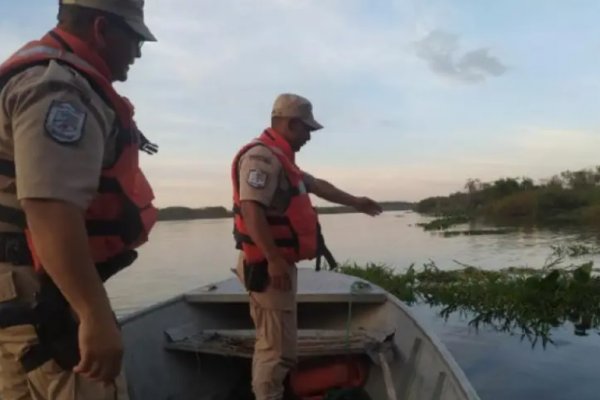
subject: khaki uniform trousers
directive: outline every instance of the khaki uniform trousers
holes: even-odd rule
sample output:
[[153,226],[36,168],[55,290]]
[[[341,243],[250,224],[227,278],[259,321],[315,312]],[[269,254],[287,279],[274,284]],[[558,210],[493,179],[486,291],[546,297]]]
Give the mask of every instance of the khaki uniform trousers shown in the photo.
[[[252,387],[256,400],[282,400],[284,392],[284,381],[288,373],[297,364],[297,306],[296,302],[297,280],[297,268],[293,265],[290,275],[292,283],[292,290],[288,292],[280,292],[269,287],[266,291],[259,293],[254,292],[250,293],[250,313],[256,329],[256,339],[252,363]],[[239,261],[237,271],[243,286],[243,268]]]
[[[103,384],[88,380],[70,371],[63,370],[52,360],[48,361],[35,370],[26,373],[19,360],[21,356],[32,346],[39,342],[33,325],[19,325],[0,329],[0,400],[127,400],[128,396],[123,374],[117,379],[113,385],[104,386]],[[4,303],[12,301],[20,301],[31,304],[39,285],[37,277],[32,268],[24,266],[14,266],[0,262],[0,306]]]

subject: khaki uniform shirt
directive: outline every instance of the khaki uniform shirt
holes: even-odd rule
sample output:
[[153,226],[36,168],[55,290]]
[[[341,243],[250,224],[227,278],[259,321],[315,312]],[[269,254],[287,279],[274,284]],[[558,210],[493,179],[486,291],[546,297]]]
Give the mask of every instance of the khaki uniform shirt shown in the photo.
[[[96,93],[85,78],[73,69],[52,61],[49,65],[32,67],[11,78],[0,92],[0,158],[15,161],[16,180],[0,176],[0,204],[20,209],[18,199],[39,198],[61,200],[73,204],[85,211],[96,194],[102,167],[112,162],[114,158],[116,141],[115,114]],[[0,231],[17,230],[9,225],[0,223]]]
[[[291,185],[281,163],[271,150],[264,146],[258,145],[251,148],[240,157],[238,168],[240,201],[254,201],[264,206],[267,215],[283,215],[288,206],[291,199]],[[297,283],[296,275],[297,273],[295,265],[290,273],[293,287],[291,293],[283,293],[269,288],[264,292],[251,294],[253,300],[265,308],[289,310],[295,308],[295,295]],[[314,184],[314,177],[307,173],[303,172],[304,182],[309,192]],[[243,252],[240,252],[237,267],[238,276],[243,280]]]

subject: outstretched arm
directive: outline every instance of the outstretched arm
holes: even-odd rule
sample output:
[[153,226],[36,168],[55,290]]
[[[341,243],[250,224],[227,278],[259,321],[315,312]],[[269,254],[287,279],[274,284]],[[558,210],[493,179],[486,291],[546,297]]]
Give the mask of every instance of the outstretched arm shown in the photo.
[[325,180],[311,177],[308,178],[309,183],[308,187],[310,192],[321,198],[334,203],[347,206],[352,207],[358,211],[372,216],[379,215],[382,211],[381,206],[373,200],[367,197],[358,197],[350,194],[336,187],[332,184]]

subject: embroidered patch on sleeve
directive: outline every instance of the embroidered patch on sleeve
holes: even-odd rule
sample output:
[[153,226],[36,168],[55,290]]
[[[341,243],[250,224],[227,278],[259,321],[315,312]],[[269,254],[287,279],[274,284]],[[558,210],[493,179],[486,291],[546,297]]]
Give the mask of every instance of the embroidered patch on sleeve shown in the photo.
[[257,189],[261,189],[265,187],[267,183],[268,179],[268,174],[260,169],[251,169],[248,174],[247,183],[252,187]]
[[72,103],[67,101],[53,101],[48,110],[45,123],[45,129],[47,134],[54,140],[62,144],[73,144],[79,141],[83,135],[85,122],[87,114],[78,108]]

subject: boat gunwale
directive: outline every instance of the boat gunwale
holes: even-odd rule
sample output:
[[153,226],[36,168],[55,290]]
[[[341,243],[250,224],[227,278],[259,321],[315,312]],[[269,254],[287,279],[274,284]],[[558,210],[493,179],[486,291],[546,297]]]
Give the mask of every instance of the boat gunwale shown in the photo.
[[172,305],[180,301],[185,303],[185,295],[186,294],[182,293],[166,299],[153,303],[152,304],[121,316],[117,317],[120,326],[123,326],[158,310]]
[[436,351],[440,354],[448,369],[454,374],[455,378],[459,381],[461,390],[466,398],[472,400],[480,400],[479,396],[473,387],[463,370],[457,362],[446,346],[442,343],[440,338],[436,334],[425,329],[423,325],[414,315],[407,305],[390,293],[386,291],[389,301],[393,304],[401,309],[404,313],[418,328],[421,334],[431,342]]

